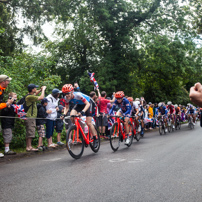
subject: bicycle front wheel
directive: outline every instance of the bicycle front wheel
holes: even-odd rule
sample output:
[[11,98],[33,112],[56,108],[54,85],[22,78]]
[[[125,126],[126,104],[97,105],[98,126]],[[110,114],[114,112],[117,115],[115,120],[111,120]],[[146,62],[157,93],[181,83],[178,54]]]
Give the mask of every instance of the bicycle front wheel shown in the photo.
[[73,158],[78,159],[82,156],[84,149],[84,140],[82,135],[80,131],[77,131],[77,127],[74,125],[72,126],[71,126],[67,132],[66,139],[66,145],[69,153]]
[[98,131],[95,125],[94,126],[97,133],[96,137],[97,143],[95,148],[94,145],[94,139],[92,134],[91,133],[90,131],[90,146],[93,152],[97,153],[99,151],[100,145],[100,136]]
[[163,133],[163,129],[162,124],[163,123],[159,122],[159,134],[162,135]]
[[120,131],[118,129],[118,123],[114,123],[110,131],[110,144],[113,151],[117,151],[120,145]]

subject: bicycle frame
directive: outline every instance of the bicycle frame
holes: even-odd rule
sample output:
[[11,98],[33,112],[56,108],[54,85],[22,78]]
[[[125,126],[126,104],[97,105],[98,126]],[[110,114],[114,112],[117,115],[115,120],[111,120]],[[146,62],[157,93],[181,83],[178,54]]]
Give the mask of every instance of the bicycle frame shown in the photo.
[[[120,116],[113,116],[111,117],[116,117],[115,123],[116,121],[118,124],[118,128],[119,134],[120,132],[124,140],[126,137],[125,131],[124,120],[123,122],[120,118]],[[123,131],[122,129],[121,131],[121,122],[123,124],[124,132]],[[116,128],[115,127],[115,129],[116,129]]]
[[136,134],[136,121],[134,120],[135,116],[130,116],[130,119],[129,119],[131,123],[133,126],[134,137]]
[[87,137],[85,134],[79,122],[80,118],[81,117],[75,116],[74,116],[76,128],[76,131],[74,131],[73,139],[73,143],[75,141],[75,137],[77,142],[79,141],[79,129],[83,137],[86,144],[90,144],[90,143],[94,141],[92,140],[90,140],[90,131],[88,127],[88,132]]

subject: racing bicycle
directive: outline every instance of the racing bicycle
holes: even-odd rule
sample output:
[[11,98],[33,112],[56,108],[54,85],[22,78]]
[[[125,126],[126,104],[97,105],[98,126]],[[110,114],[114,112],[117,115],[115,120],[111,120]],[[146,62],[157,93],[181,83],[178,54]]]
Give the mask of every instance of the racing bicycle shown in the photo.
[[84,150],[84,146],[87,147],[88,147],[89,144],[93,152],[97,153],[99,151],[100,145],[100,136],[94,124],[94,126],[97,132],[96,138],[97,142],[96,146],[94,148],[94,143],[95,139],[90,131],[88,126],[86,125],[84,126],[87,127],[86,131],[84,132],[82,125],[86,124],[85,123],[82,123],[82,119],[77,115],[73,115],[64,118],[64,122],[66,125],[67,123],[65,120],[70,118],[74,118],[75,122],[75,123],[71,125],[67,132],[66,137],[66,143],[67,149],[69,153],[73,158],[78,159],[82,156]]
[[[110,133],[110,144],[113,151],[117,151],[120,146],[120,142],[123,142],[127,138],[125,130],[124,122],[125,121],[120,118],[123,116],[119,116],[115,115],[116,116],[110,116],[116,118],[115,122],[112,127]],[[133,126],[131,122],[129,122],[129,144],[128,142],[127,146],[130,147],[133,141],[134,134],[133,130]]]

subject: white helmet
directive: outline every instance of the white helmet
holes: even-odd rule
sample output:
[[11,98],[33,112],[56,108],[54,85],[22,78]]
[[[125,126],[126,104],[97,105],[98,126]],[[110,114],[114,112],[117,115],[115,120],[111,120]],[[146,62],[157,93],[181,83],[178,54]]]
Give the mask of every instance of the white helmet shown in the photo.
[[171,105],[172,103],[173,102],[169,101],[168,100],[167,105]]
[[161,107],[162,105],[162,103],[160,103],[159,102],[158,107]]

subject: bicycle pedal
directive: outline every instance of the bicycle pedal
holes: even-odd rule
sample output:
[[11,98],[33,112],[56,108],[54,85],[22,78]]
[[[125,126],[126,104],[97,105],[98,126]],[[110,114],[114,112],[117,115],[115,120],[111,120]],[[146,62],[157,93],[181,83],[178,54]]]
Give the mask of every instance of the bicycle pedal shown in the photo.
[[85,147],[87,148],[88,146],[89,145],[85,143]]

